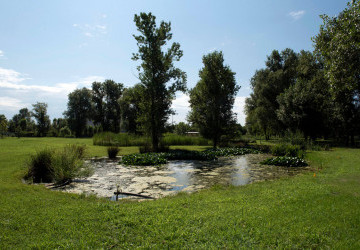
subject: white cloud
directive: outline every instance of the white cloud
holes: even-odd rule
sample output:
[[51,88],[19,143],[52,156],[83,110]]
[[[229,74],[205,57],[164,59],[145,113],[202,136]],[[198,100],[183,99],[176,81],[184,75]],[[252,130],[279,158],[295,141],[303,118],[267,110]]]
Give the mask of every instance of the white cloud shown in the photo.
[[0,51],[0,57],[3,57],[4,55],[4,53],[1,49]]
[[[177,114],[172,117],[170,117],[170,122],[172,122],[172,119],[175,123],[182,122],[180,121],[186,122],[186,117],[189,111],[190,111],[189,96],[186,94],[180,93],[182,94],[178,94],[172,104],[172,109],[174,109],[176,113]],[[245,102],[246,96],[237,96],[234,103],[233,112],[237,113],[237,120],[241,125],[245,125],[245,119],[246,117],[244,111]]]
[[66,95],[77,88],[82,87],[89,87],[93,81],[103,81],[105,77],[97,76],[89,76],[85,78],[82,78],[76,81],[65,83],[57,83],[52,86],[42,85],[36,85],[20,84],[24,81],[31,78],[26,78],[20,73],[13,70],[9,69],[0,68],[0,88],[13,89],[11,90],[34,91],[40,91],[47,94],[62,94]]
[[0,97],[0,110],[7,110],[16,111],[24,107],[24,106],[28,106],[31,104],[23,103],[22,100],[10,97],[5,96],[1,96],[3,97]]
[[237,115],[237,120],[241,125],[245,125],[245,120],[246,116],[244,110],[246,96],[237,96],[235,99],[233,110]]
[[84,24],[85,25],[79,24],[73,24],[72,26],[77,29],[81,30],[82,34],[87,37],[98,37],[107,34],[107,27],[106,25],[94,24],[96,25]]
[[293,11],[289,13],[288,12],[288,16],[290,16],[293,20],[297,20],[304,16],[305,12],[304,10],[300,10],[298,11]]

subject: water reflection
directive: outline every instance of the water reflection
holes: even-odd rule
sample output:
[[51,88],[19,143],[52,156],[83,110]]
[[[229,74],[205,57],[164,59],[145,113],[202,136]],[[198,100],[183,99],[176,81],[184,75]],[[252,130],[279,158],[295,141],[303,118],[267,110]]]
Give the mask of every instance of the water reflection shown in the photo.
[[[75,193],[90,193],[105,197],[112,197],[118,186],[120,191],[146,195],[157,198],[175,193],[180,191],[193,192],[204,188],[208,188],[216,184],[225,185],[245,185],[257,181],[279,178],[281,176],[293,175],[299,172],[299,168],[286,168],[260,165],[259,162],[270,156],[268,155],[247,155],[239,157],[223,158],[216,161],[203,162],[201,161],[171,161],[170,163],[156,167],[145,167],[123,166],[114,161],[104,160],[91,162],[95,167],[95,171],[94,175],[83,180],[74,181],[71,185],[66,187],[64,191]],[[118,196],[121,198],[126,196]]]

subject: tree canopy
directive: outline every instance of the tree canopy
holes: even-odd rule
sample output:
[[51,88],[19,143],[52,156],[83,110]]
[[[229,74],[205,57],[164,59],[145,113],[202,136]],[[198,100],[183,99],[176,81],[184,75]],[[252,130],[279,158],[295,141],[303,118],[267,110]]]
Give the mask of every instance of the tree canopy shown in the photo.
[[156,17],[149,13],[140,13],[139,15],[135,15],[134,20],[140,35],[134,35],[138,48],[138,52],[133,54],[133,60],[140,60],[141,64],[138,67],[140,83],[143,87],[143,95],[140,101],[139,106],[140,111],[138,121],[141,123],[143,131],[151,137],[153,151],[158,151],[160,139],[166,123],[170,114],[172,114],[171,103],[175,96],[175,91],[185,91],[186,87],[186,74],[178,68],[174,67],[174,61],[179,61],[183,54],[179,43],[173,43],[164,51],[164,46],[172,39],[171,26],[170,22],[161,21],[158,28],[156,22]]
[[199,128],[201,133],[205,138],[213,139],[213,146],[216,147],[222,135],[228,135],[236,123],[236,118],[232,110],[236,94],[240,87],[236,85],[235,74],[224,62],[223,53],[215,51],[203,57],[203,61],[204,67],[199,72],[200,79],[196,86],[190,91],[190,104],[191,110],[188,118],[190,122],[196,124]]

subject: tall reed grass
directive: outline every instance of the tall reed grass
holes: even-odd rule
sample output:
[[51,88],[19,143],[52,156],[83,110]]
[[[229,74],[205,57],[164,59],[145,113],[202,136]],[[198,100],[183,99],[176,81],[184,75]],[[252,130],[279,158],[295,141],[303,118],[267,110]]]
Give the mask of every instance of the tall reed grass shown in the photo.
[[[93,135],[93,144],[103,146],[144,146],[150,144],[150,139],[145,136],[141,136],[124,133],[117,134],[110,132],[104,132]],[[161,144],[169,146],[172,145],[195,145],[204,146],[211,145],[210,141],[201,137],[192,137],[183,135],[179,135],[166,133],[161,140]]]

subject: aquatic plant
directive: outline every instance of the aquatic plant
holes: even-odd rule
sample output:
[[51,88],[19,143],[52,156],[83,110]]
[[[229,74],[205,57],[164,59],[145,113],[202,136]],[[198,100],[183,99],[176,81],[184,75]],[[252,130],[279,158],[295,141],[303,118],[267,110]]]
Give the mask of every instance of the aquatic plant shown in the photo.
[[292,157],[282,156],[278,156],[280,157],[269,158],[261,162],[260,164],[267,165],[283,166],[290,167],[299,167],[306,166],[308,165],[304,159],[297,157]]

